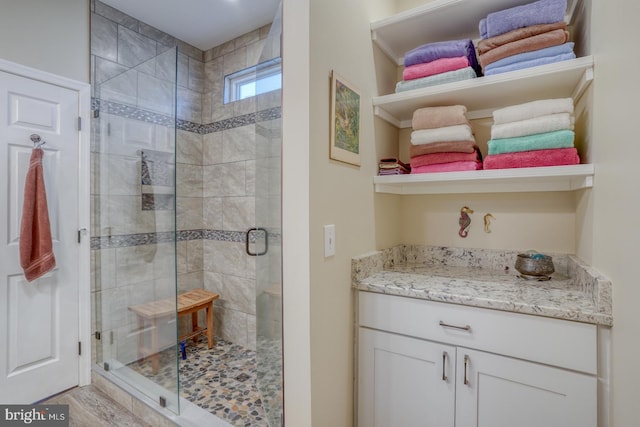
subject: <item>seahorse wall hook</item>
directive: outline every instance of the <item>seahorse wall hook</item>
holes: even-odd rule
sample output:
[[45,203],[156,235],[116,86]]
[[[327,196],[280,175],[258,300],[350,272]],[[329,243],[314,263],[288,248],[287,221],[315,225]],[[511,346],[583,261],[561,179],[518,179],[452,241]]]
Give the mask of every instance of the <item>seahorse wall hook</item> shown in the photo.
[[465,238],[469,235],[467,230],[471,223],[471,219],[468,214],[472,214],[475,212],[467,206],[461,207],[459,222],[460,228],[458,233],[460,237]]
[[492,222],[490,221],[496,219],[489,213],[487,213],[484,217],[484,227],[485,233],[491,233],[490,224]]

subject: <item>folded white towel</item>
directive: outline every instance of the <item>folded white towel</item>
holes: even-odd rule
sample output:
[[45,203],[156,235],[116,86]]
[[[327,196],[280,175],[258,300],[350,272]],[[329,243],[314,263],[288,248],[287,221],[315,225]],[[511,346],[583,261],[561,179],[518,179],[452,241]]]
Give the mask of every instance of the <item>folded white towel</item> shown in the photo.
[[500,124],[529,119],[550,114],[565,113],[573,114],[574,108],[572,98],[559,98],[553,99],[538,100],[508,107],[496,110],[493,113],[494,124]]
[[447,126],[431,129],[414,130],[411,134],[411,144],[416,145],[420,145],[438,142],[469,141],[475,141],[471,127],[465,124],[463,125],[459,125]]
[[501,124],[494,124],[491,128],[491,138],[496,139],[517,137],[561,130],[574,130],[574,117],[568,113],[559,113],[541,116],[529,119]]

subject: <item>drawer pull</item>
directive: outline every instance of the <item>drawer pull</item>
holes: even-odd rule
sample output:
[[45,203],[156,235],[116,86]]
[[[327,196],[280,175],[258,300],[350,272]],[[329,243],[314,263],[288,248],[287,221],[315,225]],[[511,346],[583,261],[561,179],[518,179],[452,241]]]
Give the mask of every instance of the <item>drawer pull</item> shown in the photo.
[[446,375],[446,361],[448,357],[448,356],[447,352],[443,352],[442,357],[443,361],[442,362],[442,381],[446,381],[445,382],[449,379],[448,378]]
[[470,359],[468,355],[465,355],[464,358],[464,377],[463,382],[464,380],[464,385],[468,385],[467,386],[470,384],[468,378],[467,374],[468,372],[468,366],[470,362]]
[[439,321],[439,326],[447,328],[451,328],[455,329],[462,330],[469,332],[471,332],[471,328],[469,325],[461,326],[454,325],[448,324],[442,321]]

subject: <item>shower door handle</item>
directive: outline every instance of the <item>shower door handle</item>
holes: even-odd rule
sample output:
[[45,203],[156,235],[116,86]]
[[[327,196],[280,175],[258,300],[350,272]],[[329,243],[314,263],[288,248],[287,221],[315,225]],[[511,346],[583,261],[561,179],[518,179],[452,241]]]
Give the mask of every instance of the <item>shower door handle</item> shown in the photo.
[[[248,229],[245,235],[245,245],[246,253],[250,256],[262,256],[266,254],[268,250],[268,234],[265,228],[258,227],[254,227]],[[253,233],[259,231],[264,233],[264,238],[265,244],[264,251],[260,252],[252,252],[250,248],[250,237]]]

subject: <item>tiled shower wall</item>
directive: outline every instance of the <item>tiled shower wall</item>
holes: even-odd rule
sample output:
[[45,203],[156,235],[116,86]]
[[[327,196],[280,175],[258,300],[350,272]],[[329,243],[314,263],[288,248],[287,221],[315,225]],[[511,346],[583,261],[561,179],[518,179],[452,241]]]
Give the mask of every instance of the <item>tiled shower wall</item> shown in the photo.
[[[216,304],[216,336],[255,349],[255,260],[244,253],[244,232],[255,223],[255,127],[280,129],[279,93],[261,95],[273,108],[255,114],[255,99],[223,104],[222,97],[225,75],[257,63],[269,26],[261,28],[204,52],[95,0],[92,4],[92,85],[95,97],[109,98],[112,102],[94,101],[94,107],[100,108],[100,117],[94,119],[92,145],[92,256],[95,327],[103,333],[113,332],[117,337],[111,356],[127,361],[135,359],[136,345],[130,332],[137,326],[127,306],[170,294],[172,287],[172,206],[171,193],[152,196],[151,204],[140,196],[147,188],[141,184],[141,150],[158,156],[171,155],[173,150],[172,112],[166,109],[173,101],[171,80],[177,78],[176,190],[177,272],[179,293],[201,286],[221,294]],[[178,47],[177,77],[172,70],[174,46]],[[100,143],[110,143],[108,156],[100,153]],[[100,200],[108,200],[109,209],[100,207]]]

